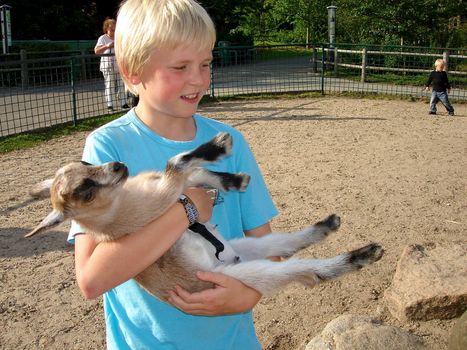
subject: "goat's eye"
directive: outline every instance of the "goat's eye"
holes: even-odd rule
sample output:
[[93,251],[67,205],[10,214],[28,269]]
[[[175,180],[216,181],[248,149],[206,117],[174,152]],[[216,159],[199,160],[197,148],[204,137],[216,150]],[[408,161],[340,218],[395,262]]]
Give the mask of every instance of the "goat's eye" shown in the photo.
[[84,196],[84,200],[85,202],[89,202],[93,200],[94,198],[94,192],[92,191],[87,191]]

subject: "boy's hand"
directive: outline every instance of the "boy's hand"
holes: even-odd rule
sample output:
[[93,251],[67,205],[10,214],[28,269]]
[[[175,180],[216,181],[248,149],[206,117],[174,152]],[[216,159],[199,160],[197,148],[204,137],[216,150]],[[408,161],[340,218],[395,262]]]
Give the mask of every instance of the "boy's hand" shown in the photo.
[[214,198],[212,194],[208,190],[201,188],[196,188],[192,187],[185,190],[184,194],[192,200],[196,207],[198,211],[199,215],[199,219],[198,221],[202,223],[207,222],[211,218],[213,205],[214,203]]
[[425,91],[429,91],[431,89],[428,87],[429,86],[425,87]]
[[194,315],[211,316],[215,316],[240,313],[251,310],[258,302],[262,296],[258,291],[247,286],[238,280],[229,276],[220,273],[208,272],[198,272],[197,277],[201,280],[215,284],[214,288],[195,293],[190,293],[179,286],[176,286],[175,290],[170,292],[169,303],[186,313]]

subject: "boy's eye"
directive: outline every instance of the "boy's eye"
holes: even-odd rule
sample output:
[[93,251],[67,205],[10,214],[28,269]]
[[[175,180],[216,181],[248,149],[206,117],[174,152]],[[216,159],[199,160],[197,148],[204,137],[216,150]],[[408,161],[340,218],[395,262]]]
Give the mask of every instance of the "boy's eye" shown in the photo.
[[186,66],[184,65],[182,66],[177,66],[173,67],[173,69],[178,70],[182,70],[186,69]]

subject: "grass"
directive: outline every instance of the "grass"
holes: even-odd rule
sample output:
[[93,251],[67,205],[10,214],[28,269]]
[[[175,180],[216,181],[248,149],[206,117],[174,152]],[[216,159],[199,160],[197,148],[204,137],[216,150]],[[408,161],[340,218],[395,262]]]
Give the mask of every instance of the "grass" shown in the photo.
[[30,132],[19,134],[17,135],[0,138],[0,153],[7,153],[16,150],[34,147],[48,140],[61,137],[82,131],[91,131],[100,126],[120,116],[122,114],[112,114],[88,119],[81,121],[75,126],[70,123],[63,124]]

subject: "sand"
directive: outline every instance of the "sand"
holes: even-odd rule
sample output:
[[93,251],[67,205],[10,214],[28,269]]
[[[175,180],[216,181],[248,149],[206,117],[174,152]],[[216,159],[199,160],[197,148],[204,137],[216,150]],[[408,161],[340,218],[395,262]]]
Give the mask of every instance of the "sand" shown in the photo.
[[[347,313],[370,315],[423,337],[428,349],[447,350],[447,339],[455,320],[441,320],[402,323],[392,317],[385,306],[383,293],[390,284],[401,252],[407,244],[430,241],[449,242],[465,238],[467,196],[466,187],[467,105],[455,104],[456,118],[448,117],[441,105],[438,117],[427,116],[428,106],[425,100],[416,102],[323,97],[310,99],[235,101],[201,106],[201,113],[234,126],[244,134],[255,154],[280,215],[271,223],[275,230],[288,231],[297,230],[332,213],[338,213],[342,219],[341,229],[325,241],[299,253],[300,257],[324,258],[373,242],[380,242],[387,250],[382,260],[361,271],[311,289],[294,284],[272,297],[263,298],[254,309],[256,329],[264,349],[301,349],[333,319]],[[35,183],[50,176],[61,166],[80,157],[86,133],[78,133],[47,142],[37,147],[1,155],[0,214],[0,316],[2,326],[0,349],[99,349],[105,347],[105,333],[101,298],[89,301],[81,296],[75,281],[73,247],[66,243],[67,224],[58,230],[28,240],[22,236],[37,224],[51,207],[48,201],[29,202],[28,189]]]

